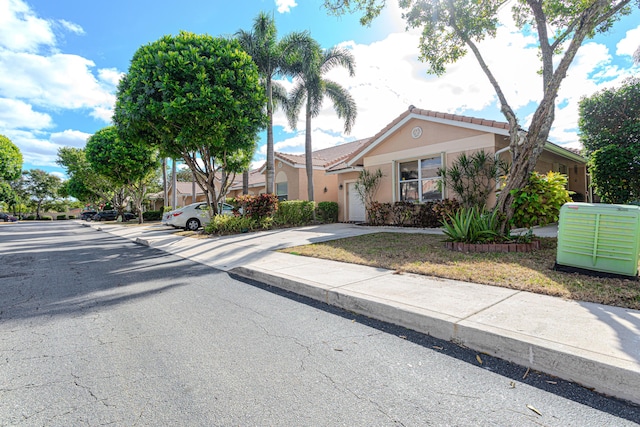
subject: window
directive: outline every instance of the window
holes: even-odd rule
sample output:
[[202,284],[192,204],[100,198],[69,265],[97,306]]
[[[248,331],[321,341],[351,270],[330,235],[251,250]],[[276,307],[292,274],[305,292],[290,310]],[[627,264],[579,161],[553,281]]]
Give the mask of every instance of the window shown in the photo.
[[422,202],[432,200],[438,200],[442,199],[442,194],[439,188],[440,177],[438,175],[438,170],[442,164],[441,156],[437,155],[423,159],[399,163],[399,197],[401,201],[409,201]]
[[288,194],[288,186],[287,182],[283,182],[279,183],[276,183],[276,194],[278,198],[279,201],[283,201],[287,200]]

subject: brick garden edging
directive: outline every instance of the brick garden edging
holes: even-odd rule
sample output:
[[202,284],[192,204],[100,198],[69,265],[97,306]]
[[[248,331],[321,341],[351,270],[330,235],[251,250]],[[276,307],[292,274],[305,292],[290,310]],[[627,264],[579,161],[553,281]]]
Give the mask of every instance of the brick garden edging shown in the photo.
[[540,240],[535,240],[529,243],[504,243],[482,244],[473,244],[454,242],[445,242],[446,248],[453,251],[474,253],[495,252],[505,253],[510,252],[530,252],[534,250],[540,249]]

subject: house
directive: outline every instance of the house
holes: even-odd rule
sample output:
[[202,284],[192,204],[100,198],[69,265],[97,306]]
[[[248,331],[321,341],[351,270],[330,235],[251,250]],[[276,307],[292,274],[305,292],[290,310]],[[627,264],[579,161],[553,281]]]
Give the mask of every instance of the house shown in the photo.
[[[362,169],[374,170],[380,169],[384,175],[375,198],[380,202],[412,201],[421,202],[455,197],[447,188],[439,185],[438,169],[451,166],[460,154],[483,150],[509,162],[509,123],[419,109],[412,106],[371,138],[362,139],[313,152],[314,186],[314,198],[316,202],[335,201],[339,206],[339,221],[364,221],[366,217],[365,209],[355,190],[355,184]],[[556,171],[568,176],[568,189],[576,193],[575,200],[589,200],[586,160],[576,152],[564,148],[547,141],[543,152],[537,161],[536,170],[541,173]],[[275,189],[279,200],[307,200],[307,181],[304,154],[291,154],[275,152]],[[249,194],[259,194],[265,191],[266,165],[249,173]],[[242,178],[239,174],[230,189],[228,197],[235,197],[242,194]],[[488,200],[489,207],[495,203],[496,196],[495,191]]]
[[[481,150],[499,156],[504,160],[510,161],[508,123],[419,109],[412,106],[400,115],[370,139],[364,140],[360,147],[343,160],[327,168],[327,175],[337,177],[337,199],[339,206],[339,221],[365,221],[365,209],[355,190],[355,184],[362,169],[374,170],[380,169],[384,175],[375,198],[381,202],[412,201],[420,202],[455,197],[444,187],[440,191],[438,169],[444,166],[449,167],[462,152],[468,154]],[[536,165],[536,170],[541,173],[555,171],[568,175],[568,189],[576,193],[578,199],[584,200],[588,198],[586,160],[576,153],[548,142]],[[493,192],[488,203],[494,205],[496,196]]]
[[[176,200],[177,202],[176,207],[182,207],[197,202],[206,201],[206,196],[198,184],[194,182],[177,181],[176,186]],[[164,196],[162,191],[157,193],[149,194],[147,198],[150,200],[150,210],[159,210],[163,205]],[[169,183],[168,192],[168,203],[170,204],[173,199],[173,195],[174,189],[172,183]]]
[[[356,151],[365,145],[369,140],[369,138],[342,144],[328,148],[314,151],[312,155],[313,163],[314,198],[316,202],[329,201],[337,201],[339,192],[338,185],[338,176],[327,172],[340,165]],[[305,154],[291,154],[276,152],[274,156],[275,170],[275,192],[280,200],[308,200]],[[266,164],[259,169],[251,171],[249,175],[249,194],[259,194],[265,192],[265,184]],[[230,189],[229,197],[235,197],[242,194],[242,178],[239,174]]]

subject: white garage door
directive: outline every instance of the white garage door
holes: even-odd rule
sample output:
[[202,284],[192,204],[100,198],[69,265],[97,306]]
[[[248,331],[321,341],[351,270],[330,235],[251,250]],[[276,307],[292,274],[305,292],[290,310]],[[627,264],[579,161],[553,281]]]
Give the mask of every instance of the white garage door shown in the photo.
[[366,219],[366,213],[364,205],[359,197],[358,193],[355,189],[355,183],[347,183],[348,201],[348,220],[355,222],[364,222]]

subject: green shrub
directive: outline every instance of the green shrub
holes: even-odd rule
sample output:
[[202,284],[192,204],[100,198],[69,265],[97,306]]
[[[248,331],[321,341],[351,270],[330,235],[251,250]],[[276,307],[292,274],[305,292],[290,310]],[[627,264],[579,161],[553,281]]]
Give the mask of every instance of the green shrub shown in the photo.
[[71,220],[76,219],[76,216],[74,215],[70,215],[67,217]]
[[[160,212],[161,215],[166,212],[168,212],[172,210],[172,206],[162,206],[158,212]],[[153,212],[157,212],[155,211],[150,211]]]
[[205,233],[212,234],[236,234],[256,230],[259,225],[258,221],[250,217],[245,216],[223,215],[215,215],[210,222],[204,228]]
[[149,211],[143,212],[143,220],[146,221],[157,221],[162,219],[162,214],[163,214],[162,210],[157,210],[159,211]]
[[533,172],[530,177],[528,184],[522,189],[510,190],[514,198],[512,206],[515,210],[514,216],[511,220],[510,225],[517,228],[529,228],[538,225],[544,225],[558,221],[559,213],[561,206],[567,202],[571,202],[570,193],[566,188],[567,184],[567,176],[554,172],[549,172],[545,175],[541,175],[537,172]]
[[41,216],[40,219],[46,221],[51,221],[54,219],[50,216]]
[[275,223],[274,218],[269,216],[270,217],[264,217],[259,220],[259,224],[261,228],[267,230],[273,228]]
[[232,205],[242,207],[244,216],[249,216],[256,220],[265,217],[274,216],[278,208],[278,200],[276,194],[261,194],[259,195],[244,195],[238,196]]
[[278,203],[277,213],[274,217],[275,222],[280,225],[295,226],[305,225],[312,221],[315,207],[315,202],[311,201],[293,200],[295,201],[282,201]]
[[469,208],[461,208],[452,215],[449,215],[448,220],[442,223],[443,232],[447,237],[447,241],[465,243],[472,243],[470,244],[493,242],[501,240],[500,228],[501,224],[499,212],[495,211],[489,212],[483,209],[482,210],[475,207]]
[[57,215],[56,219],[59,220],[65,220],[67,219],[67,215],[65,214],[60,214],[62,215]]
[[324,201],[326,202],[319,202],[317,209],[317,218],[321,220],[322,222],[327,223],[334,223],[338,221],[338,203],[334,202]]
[[507,165],[500,160],[495,158],[493,154],[484,152],[484,150],[480,150],[470,155],[463,153],[458,156],[454,161],[451,167],[440,169],[438,172],[447,188],[454,192],[458,197],[464,207],[471,207],[476,206],[480,208],[485,207],[488,197],[494,190],[496,178],[507,169]]
[[35,215],[27,215],[23,217],[23,220],[34,220],[36,219]]

